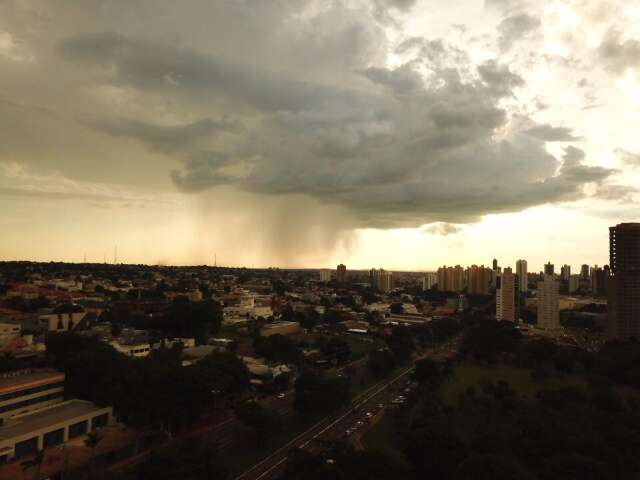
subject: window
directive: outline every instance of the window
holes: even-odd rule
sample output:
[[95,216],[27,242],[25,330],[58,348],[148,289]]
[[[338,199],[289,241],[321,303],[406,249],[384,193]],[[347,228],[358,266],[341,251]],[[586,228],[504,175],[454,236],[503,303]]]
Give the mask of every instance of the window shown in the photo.
[[60,391],[61,392],[55,392],[47,395],[41,396],[26,400],[6,405],[0,407],[0,413],[11,411],[24,408],[32,405],[64,397],[64,392]]
[[0,402],[2,402],[13,398],[17,398],[48,390],[59,388],[64,388],[64,381],[61,382],[51,383],[39,386],[0,395]]
[[69,426],[69,438],[71,439],[87,433],[88,421],[89,420],[86,420],[73,424]]
[[109,415],[110,414],[107,413],[97,416],[92,419],[92,429],[94,429],[106,426],[108,424],[109,416]]
[[45,448],[53,446],[58,445],[64,442],[64,429],[57,429],[59,430],[52,431],[44,434],[43,439],[43,447]]

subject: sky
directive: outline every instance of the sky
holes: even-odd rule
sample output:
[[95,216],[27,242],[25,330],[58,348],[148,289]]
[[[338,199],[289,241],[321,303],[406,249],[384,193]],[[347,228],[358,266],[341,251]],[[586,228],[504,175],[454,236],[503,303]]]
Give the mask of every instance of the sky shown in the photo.
[[332,267],[341,262],[354,269],[433,270],[443,264],[489,264],[495,256],[504,267],[527,258],[530,271],[539,271],[544,263],[604,265],[608,260],[608,227],[624,221],[639,221],[640,155],[640,1],[617,0],[182,0],[0,0],[0,260],[114,261],[116,247],[118,262],[179,265],[214,264],[229,266]]

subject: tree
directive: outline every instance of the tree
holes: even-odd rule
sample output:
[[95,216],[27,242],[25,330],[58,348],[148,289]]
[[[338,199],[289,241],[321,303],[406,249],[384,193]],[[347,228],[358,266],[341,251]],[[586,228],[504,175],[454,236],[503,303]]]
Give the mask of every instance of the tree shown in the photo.
[[243,424],[252,429],[256,437],[258,446],[264,446],[269,436],[277,434],[281,428],[281,424],[280,417],[275,413],[269,411],[256,401],[249,401],[241,404],[235,409],[235,415]]
[[403,307],[402,303],[396,302],[397,303],[392,303],[390,306],[390,312],[393,314],[399,315],[404,313]]
[[23,473],[32,468],[35,468],[33,479],[38,480],[40,479],[41,467],[45,457],[45,450],[38,450],[35,455],[33,459],[27,460],[22,462]]
[[542,480],[606,480],[611,478],[606,466],[600,461],[592,458],[576,454],[561,454],[552,457],[544,461],[542,471],[539,478]]
[[400,363],[404,363],[410,360],[412,354],[415,349],[414,339],[410,328],[406,327],[396,327],[392,329],[392,334],[385,340],[389,348],[393,353],[397,362]]
[[377,349],[369,352],[368,356],[367,367],[372,374],[377,377],[383,376],[394,369],[396,365],[395,355],[388,349]]
[[84,445],[91,449],[90,464],[90,477],[93,477],[95,458],[95,451],[98,445],[102,441],[103,437],[95,430],[88,433],[87,437],[84,440]]
[[346,378],[328,378],[316,372],[310,371],[304,371],[295,382],[296,397],[294,403],[294,409],[300,413],[305,414],[326,413],[337,409],[348,404],[351,398],[350,394],[349,383]]
[[409,435],[405,438],[403,450],[414,469],[418,478],[435,478],[440,479],[453,478],[461,462],[467,457],[466,446],[454,432],[441,428],[428,426],[411,429]]
[[415,361],[415,368],[414,377],[416,381],[434,386],[438,386],[448,378],[452,373],[451,363],[447,360],[435,360],[431,358],[426,358]]
[[480,455],[474,454],[461,463],[456,472],[455,480],[534,480],[534,476],[528,472],[512,458],[505,455],[495,454],[490,454]]

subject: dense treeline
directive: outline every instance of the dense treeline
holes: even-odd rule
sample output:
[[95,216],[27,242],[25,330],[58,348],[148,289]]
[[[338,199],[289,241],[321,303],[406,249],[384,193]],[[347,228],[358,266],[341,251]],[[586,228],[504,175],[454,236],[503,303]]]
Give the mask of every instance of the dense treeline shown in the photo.
[[[537,392],[533,397],[519,395],[507,381],[486,381],[460,392],[457,398],[443,400],[441,388],[456,377],[452,364],[442,360],[425,359],[416,362],[414,379],[420,384],[403,406],[387,415],[392,437],[387,439],[391,450],[344,454],[344,447],[331,446],[318,456],[296,451],[290,458],[283,480],[303,478],[390,478],[402,480],[433,479],[486,480],[529,479],[556,480],[611,480],[640,478],[640,393],[622,389],[618,386],[640,387],[640,344],[636,341],[606,344],[600,352],[589,352],[567,347],[560,347],[548,339],[524,339],[512,325],[482,320],[473,323],[464,332],[461,359],[488,365],[501,363],[529,370]],[[544,383],[546,376],[563,379],[569,375],[577,381]],[[371,470],[370,465],[380,466]]]
[[145,426],[164,422],[173,429],[182,423],[196,418],[207,408],[214,406],[214,402],[235,398],[241,395],[249,386],[249,375],[244,364],[232,354],[218,353],[210,355],[194,366],[182,367],[180,349],[159,349],[146,358],[134,359],[118,353],[111,347],[96,340],[71,333],[50,334],[47,339],[47,351],[54,365],[66,372],[66,393],[68,397],[87,399],[101,405],[112,405],[117,414],[125,423],[135,426]]

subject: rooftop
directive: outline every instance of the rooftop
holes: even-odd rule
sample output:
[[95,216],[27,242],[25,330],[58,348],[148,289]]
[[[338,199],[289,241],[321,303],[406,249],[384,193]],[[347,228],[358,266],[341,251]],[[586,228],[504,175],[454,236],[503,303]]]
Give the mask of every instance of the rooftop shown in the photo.
[[90,402],[82,400],[74,399],[53,406],[19,416],[16,416],[0,428],[0,441],[16,437],[70,420],[80,416],[100,411],[101,409]]
[[65,377],[64,373],[51,369],[30,370],[25,370],[10,372],[0,375],[0,393],[5,393],[29,387],[34,387],[54,381],[62,381]]

